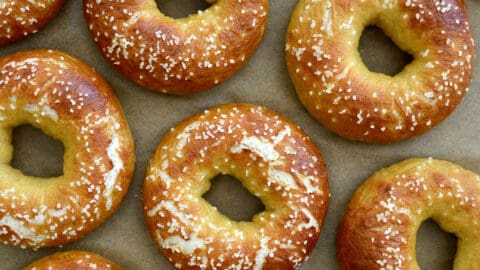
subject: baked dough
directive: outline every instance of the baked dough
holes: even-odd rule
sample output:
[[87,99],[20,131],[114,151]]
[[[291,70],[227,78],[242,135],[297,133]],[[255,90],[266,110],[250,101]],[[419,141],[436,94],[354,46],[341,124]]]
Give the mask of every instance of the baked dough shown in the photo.
[[[322,157],[310,139],[293,123],[273,111],[257,106],[245,104],[227,104],[211,108],[184,121],[168,132],[159,145],[147,169],[143,192],[143,200],[145,216],[151,235],[162,252],[177,269],[294,269],[304,262],[317,242],[327,208],[329,195],[326,170]],[[216,174],[229,174],[239,179],[250,192],[260,198],[265,206],[265,211],[254,216],[252,222],[236,222],[221,214],[201,196],[210,188],[210,181]]]
[[416,235],[421,224],[426,220],[431,218],[438,223],[443,230],[454,234],[458,237],[456,257],[454,263],[453,269],[471,270],[480,269],[480,262],[477,257],[480,252],[480,177],[476,174],[450,162],[430,159],[410,159],[391,166],[378,172],[368,179],[355,193],[345,213],[338,232],[338,253],[340,269],[347,270],[398,269],[420,270],[416,260]]
[[65,252],[59,252],[36,261],[22,269],[25,270],[121,270],[121,268],[114,263],[108,260],[97,254],[89,252],[79,251],[67,251]]
[[[107,83],[89,66],[61,52],[42,50],[37,50],[18,53],[0,58],[0,241],[6,244],[23,247],[38,248],[48,246],[58,246],[77,240],[98,226],[117,209],[128,189],[134,166],[134,151],[133,140],[120,105]],[[63,170],[63,176],[49,178],[28,177],[10,166],[13,154],[12,137],[12,128],[27,123],[42,130],[48,135],[63,142],[65,148]]]
[[[393,142],[406,139],[425,132],[445,119],[458,105],[467,91],[471,79],[475,53],[472,35],[466,10],[463,0],[437,1],[403,0],[395,1],[357,0],[353,1],[313,0],[300,0],[291,18],[287,33],[286,50],[286,58],[289,72],[301,101],[313,117],[326,127],[338,134],[349,139],[377,143]],[[363,63],[358,50],[359,41],[364,28],[369,25],[375,25],[384,30],[401,49],[412,55],[414,60],[393,77],[369,71]]]
[[8,44],[21,39],[26,36],[35,33],[55,16],[60,10],[65,0],[2,0],[0,3],[0,45]]
[[175,19],[166,16],[160,12],[154,0],[84,0],[85,17],[95,43],[106,60],[125,76],[146,88],[164,93],[177,94],[193,93],[209,89],[227,79],[243,66],[254,52],[261,40],[266,26],[266,19],[268,8],[268,0],[250,0],[246,1],[230,0],[219,0],[206,10],[182,19]]

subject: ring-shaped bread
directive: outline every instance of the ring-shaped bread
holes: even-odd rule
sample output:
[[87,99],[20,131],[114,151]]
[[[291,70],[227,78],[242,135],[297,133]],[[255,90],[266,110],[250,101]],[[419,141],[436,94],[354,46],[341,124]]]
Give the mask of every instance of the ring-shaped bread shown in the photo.
[[164,93],[177,94],[186,94],[207,90],[227,79],[243,66],[254,52],[261,40],[266,26],[266,19],[268,8],[268,0],[250,0],[246,1],[230,0],[219,0],[206,10],[182,19],[176,19],[166,16],[160,12],[154,0],[84,0],[84,12],[92,36],[104,58],[125,76],[146,88]]
[[[291,18],[287,33],[286,56],[289,72],[301,101],[312,116],[327,128],[348,139],[381,143],[398,141],[423,133],[439,123],[449,115],[461,101],[468,89],[472,74],[475,51],[467,13],[463,0],[433,1],[408,0],[390,1],[365,0],[343,1],[319,0],[300,0]],[[413,61],[393,77],[369,71],[363,63],[358,50],[359,41],[364,28],[369,25],[379,26],[403,50],[413,56]]]
[[23,270],[123,270],[119,266],[114,263],[95,253],[82,251],[68,251],[64,252],[59,252],[49,256],[47,256],[36,261],[23,268]]
[[[326,169],[321,155],[310,139],[295,124],[274,112],[265,108],[246,104],[227,104],[211,108],[184,121],[168,132],[158,146],[147,170],[143,191],[144,212],[151,235],[162,252],[175,267],[181,269],[294,269],[304,262],[317,242],[326,212],[329,194]],[[261,199],[266,210],[254,216],[251,222],[236,222],[221,214],[201,196],[210,188],[210,179],[219,174],[228,174],[238,178],[250,192]]]
[[[48,246],[58,246],[77,240],[98,226],[117,209],[127,191],[133,171],[134,159],[133,139],[119,103],[107,83],[89,66],[61,52],[42,50],[22,52],[0,58],[0,241],[6,244],[23,247],[38,248]],[[12,135],[12,128],[24,124],[30,124],[40,129],[48,135],[63,142],[65,149],[63,160],[63,175],[58,177],[42,178],[27,176],[10,165],[13,156]]]
[[365,182],[355,193],[346,210],[338,232],[338,253],[340,269],[349,270],[396,269],[420,270],[416,260],[416,235],[421,224],[426,220],[431,218],[438,223],[443,230],[454,234],[458,237],[456,258],[452,269],[472,270],[480,268],[478,257],[480,250],[480,177],[476,174],[450,162],[432,159],[428,159],[410,159],[391,166],[376,173]]
[[0,1],[0,46],[6,44],[19,40],[28,35],[35,33],[55,16],[60,10],[65,0],[7,0],[3,1]]

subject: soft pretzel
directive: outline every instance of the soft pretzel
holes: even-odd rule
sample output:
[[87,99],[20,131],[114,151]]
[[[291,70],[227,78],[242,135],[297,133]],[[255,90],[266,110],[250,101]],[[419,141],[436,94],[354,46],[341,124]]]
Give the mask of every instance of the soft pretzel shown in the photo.
[[114,263],[95,253],[80,251],[67,251],[65,252],[59,252],[49,256],[42,258],[23,268],[23,270],[121,270],[121,268]]
[[101,53],[115,68],[128,78],[149,89],[161,92],[175,94],[187,94],[209,89],[225,80],[244,65],[260,43],[265,29],[268,6],[268,0],[219,0],[206,10],[182,19],[175,19],[165,16],[158,10],[155,0],[84,0],[85,16],[92,35]]
[[[34,248],[63,245],[80,238],[98,226],[117,209],[127,191],[133,170],[134,157],[133,140],[121,108],[115,96],[107,84],[92,68],[61,52],[36,50],[11,55],[0,58],[0,241],[10,245]],[[62,176],[45,179],[27,176],[10,166],[13,154],[12,137],[12,128],[27,123],[35,126],[54,138],[62,141],[65,147],[63,170]]]
[[[294,269],[304,262],[317,242],[326,212],[329,196],[326,170],[322,157],[310,139],[293,123],[274,112],[264,108],[246,104],[228,104],[211,108],[180,123],[167,134],[160,143],[147,169],[143,192],[144,213],[151,235],[163,253],[176,268],[183,269]],[[209,189],[211,179],[218,174],[229,174],[235,176],[253,194],[259,197],[267,209],[254,216],[252,222],[236,222],[221,214],[201,196]]]
[[[323,0],[300,0],[291,18],[287,33],[286,56],[289,72],[300,99],[312,116],[325,126],[340,135],[350,139],[371,142],[392,142],[401,140],[423,133],[439,123],[449,115],[464,97],[471,79],[475,53],[471,31],[465,6],[463,0],[431,1],[410,0],[388,1],[366,0],[343,1]],[[413,56],[413,61],[394,77],[378,73],[370,72],[364,64],[358,51],[359,39],[366,25],[377,25],[386,32],[399,47]]]
[[381,170],[368,179],[355,193],[345,213],[338,232],[338,253],[340,268],[345,270],[404,269],[419,269],[416,259],[416,235],[421,223],[430,218],[434,220],[446,231],[455,234],[458,238],[458,248],[453,269],[471,270],[480,269],[480,262],[477,257],[480,252],[480,177],[476,174],[450,162],[431,159],[410,159]]
[[30,34],[35,33],[56,15],[60,10],[65,0],[8,0],[4,1],[0,1],[0,45],[7,44],[18,40]]

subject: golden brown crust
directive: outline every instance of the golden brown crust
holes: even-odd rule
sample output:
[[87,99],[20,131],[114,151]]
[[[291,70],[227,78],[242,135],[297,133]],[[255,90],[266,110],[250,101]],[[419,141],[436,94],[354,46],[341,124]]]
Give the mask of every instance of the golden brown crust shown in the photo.
[[60,10],[65,0],[17,0],[13,1],[0,1],[0,46],[6,44],[19,40],[28,35],[36,32],[55,16]]
[[[304,262],[318,240],[328,203],[328,183],[326,170],[322,157],[312,142],[295,124],[274,112],[265,108],[246,104],[227,104],[214,107],[185,120],[170,131],[159,144],[147,170],[143,193],[143,199],[145,215],[150,232],[160,249],[175,267],[182,269],[294,269]],[[253,194],[259,197],[266,207],[265,211],[254,216],[252,222],[234,222],[217,211],[201,197],[209,188],[211,178],[218,174],[229,174],[235,176]]]
[[[133,170],[134,160],[133,140],[121,108],[115,96],[105,81],[89,66],[61,52],[36,50],[6,56],[0,59],[0,236],[0,241],[11,245],[36,248],[47,246],[58,246],[77,240],[98,226],[117,209],[128,189]],[[47,134],[63,142],[65,147],[63,176],[45,179],[26,176],[10,166],[13,153],[11,142],[11,128],[27,123],[43,130]]]
[[65,252],[59,252],[49,256],[42,258],[23,268],[23,270],[93,270],[123,270],[119,266],[112,262],[95,253],[80,251],[69,251]]
[[349,270],[412,269],[419,270],[416,258],[416,234],[422,222],[430,218],[436,221],[445,231],[456,234],[458,238],[458,248],[453,269],[465,269],[469,270],[480,269],[480,263],[477,257],[480,252],[480,177],[476,174],[450,162],[431,159],[410,159],[379,171],[366,181],[355,193],[346,210],[339,229],[338,238],[338,253],[340,269]]
[[158,9],[154,0],[131,0],[127,2],[120,0],[106,1],[84,0],[84,12],[92,35],[101,53],[117,70],[132,80],[149,89],[170,94],[187,94],[209,89],[227,79],[245,64],[260,43],[265,29],[268,6],[268,0],[250,0],[246,1],[230,0],[220,0],[204,12],[182,19],[173,19],[162,14]]
[[[358,1],[301,0],[294,11],[287,33],[286,58],[290,74],[300,99],[312,116],[325,126],[340,135],[353,140],[384,143],[402,140],[425,132],[446,118],[460,102],[468,89],[471,78],[475,51],[465,6],[463,0],[431,1],[401,0],[397,1],[378,1],[374,0]],[[377,73],[370,72],[362,62],[358,49],[359,40],[364,28],[371,23],[382,28],[400,48],[410,53],[414,58],[413,62],[406,66],[403,71],[393,77]]]

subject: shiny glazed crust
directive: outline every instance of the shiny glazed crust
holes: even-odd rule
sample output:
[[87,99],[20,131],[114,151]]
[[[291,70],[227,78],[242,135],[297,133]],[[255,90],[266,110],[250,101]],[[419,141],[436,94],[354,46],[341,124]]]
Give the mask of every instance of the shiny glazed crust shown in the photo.
[[220,0],[205,11],[182,19],[173,19],[162,14],[158,9],[155,0],[84,0],[84,12],[91,33],[101,53],[115,68],[128,78],[149,89],[170,94],[186,94],[206,90],[227,79],[245,64],[260,43],[265,29],[268,6],[268,0]]
[[[461,101],[467,91],[471,79],[474,60],[474,45],[466,10],[463,0],[431,1],[408,0],[390,1],[380,1],[372,0],[358,1],[300,0],[291,18],[287,33],[286,56],[289,72],[300,99],[312,116],[325,126],[340,135],[353,140],[384,143],[398,141],[423,133],[439,123],[449,115]],[[400,48],[413,56],[414,60],[405,67],[403,71],[392,77],[382,74],[370,72],[364,64],[358,51],[359,40],[364,28],[372,24],[380,27]]]
[[338,238],[338,253],[340,268],[344,270],[407,269],[420,270],[416,258],[416,235],[421,223],[430,218],[437,222],[446,231],[455,234],[458,238],[456,256],[453,269],[471,270],[480,269],[480,262],[477,257],[480,252],[480,177],[476,174],[450,162],[431,159],[409,159],[377,172],[362,185],[353,196],[345,213],[339,229]]
[[[132,176],[134,161],[134,151],[133,140],[121,108],[115,96],[107,84],[92,68],[61,52],[37,50],[19,53],[0,58],[0,241],[10,245],[35,248],[62,245],[77,240],[98,226],[117,209],[126,193]],[[13,154],[12,137],[12,128],[27,123],[39,128],[47,134],[63,142],[65,148],[63,170],[63,176],[45,179],[27,176],[10,166]]]
[[55,16],[60,10],[65,0],[7,0],[3,1],[0,1],[0,45],[11,43],[20,39],[28,35],[36,32]]
[[[168,132],[158,146],[147,170],[143,193],[145,216],[151,235],[163,253],[176,268],[183,269],[294,269],[304,262],[317,242],[327,209],[329,196],[327,174],[322,157],[312,142],[295,124],[274,112],[265,108],[246,104],[228,104],[211,108],[184,121]],[[248,190],[262,200],[267,210],[254,216],[252,222],[236,222],[221,214],[201,196],[210,188],[210,180],[218,174],[229,174],[239,179]]]
[[89,252],[79,251],[69,251],[65,252],[61,252],[48,256],[36,261],[29,265],[22,269],[24,270],[122,270],[119,266],[97,254]]

